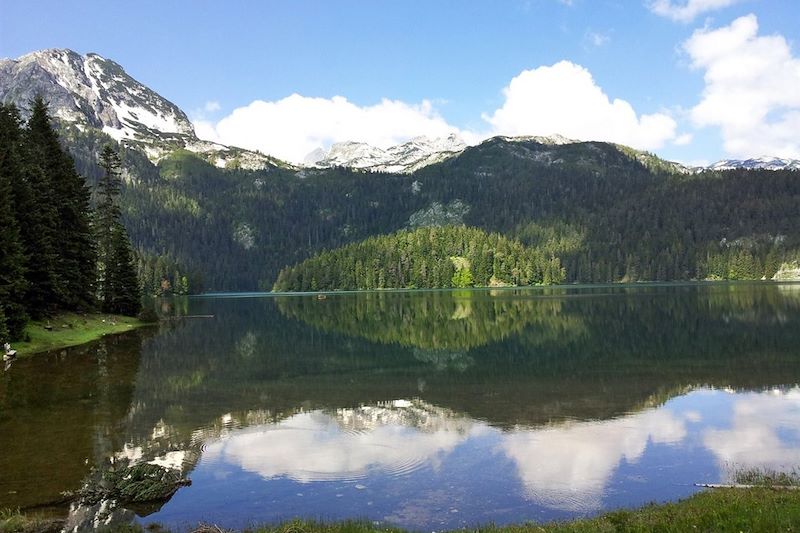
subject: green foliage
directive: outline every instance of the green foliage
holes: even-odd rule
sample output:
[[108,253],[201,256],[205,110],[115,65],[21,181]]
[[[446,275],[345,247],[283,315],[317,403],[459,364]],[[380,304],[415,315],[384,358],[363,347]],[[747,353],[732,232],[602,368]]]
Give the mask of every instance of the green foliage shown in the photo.
[[26,258],[17,219],[13,184],[22,179],[17,142],[19,127],[19,122],[13,110],[4,106],[0,106],[0,342],[19,337],[27,317],[23,303],[27,286],[26,275]]
[[199,292],[202,287],[202,278],[195,272],[187,272],[185,267],[170,257],[152,255],[140,250],[136,255],[138,278],[140,282],[141,292],[146,295],[152,296],[185,295]]
[[[180,150],[154,165],[137,152],[122,150],[127,178],[121,190],[122,219],[137,250],[149,255],[167,257],[179,264],[194,289],[193,278],[202,278],[203,290],[271,289],[280,270],[320,252],[416,225],[463,224],[506,235],[559,259],[566,272],[566,281],[597,282],[679,280],[752,276],[759,263],[764,272],[756,280],[789,261],[800,249],[800,182],[795,171],[728,171],[683,175],[653,156],[606,143],[593,142],[556,146],[497,138],[468,149],[458,157],[420,170],[410,176],[350,171],[342,168],[298,171],[272,167],[257,172],[238,168],[219,169],[195,154]],[[730,269],[727,265],[709,274],[708,258],[723,253],[722,240],[783,238],[778,246],[759,246],[749,251],[755,264]],[[67,141],[79,160],[78,168],[93,181],[103,174],[91,160],[102,134],[69,130]],[[246,226],[252,239],[242,239],[239,230]]]
[[98,247],[98,295],[105,312],[124,314],[128,316],[135,316],[141,308],[139,283],[130,242],[121,220],[121,212],[117,202],[121,187],[119,156],[111,146],[107,144],[100,156],[100,162],[105,172],[98,185],[98,194],[96,231]]
[[466,288],[474,286],[474,282],[471,269],[471,265],[468,259],[461,257],[451,257],[450,259],[453,263],[455,271],[451,279],[451,286],[455,288]]
[[388,235],[369,238],[363,241],[320,254],[293,267],[282,270],[274,286],[275,291],[297,291],[351,289],[416,288],[436,288],[488,286],[492,278],[514,285],[531,285],[563,281],[563,273],[557,258],[549,257],[495,233],[491,234],[475,228],[459,227],[428,227],[410,231],[405,230]]
[[18,111],[12,106],[0,106],[0,247],[3,253],[0,257],[0,301],[9,335],[12,339],[20,338],[28,316],[42,318],[60,310],[88,310],[94,303],[93,294],[95,253],[90,224],[89,193],[84,180],[76,171],[72,158],[63,150],[43,100],[37,97],[32,103],[31,117],[23,128]]
[[92,289],[95,276],[94,272],[95,258],[94,241],[90,225],[89,190],[83,177],[77,173],[73,158],[63,150],[46,105],[39,96],[33,102],[32,111],[25,134],[26,147],[30,152],[32,161],[39,167],[47,183],[57,226],[54,228],[52,245],[57,273],[57,306],[63,309],[89,309],[93,306]]

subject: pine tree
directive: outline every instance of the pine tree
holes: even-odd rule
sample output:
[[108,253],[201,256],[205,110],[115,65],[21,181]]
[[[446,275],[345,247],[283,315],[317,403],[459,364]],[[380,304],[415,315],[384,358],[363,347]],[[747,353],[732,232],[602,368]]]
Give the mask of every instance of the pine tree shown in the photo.
[[58,274],[58,307],[69,309],[88,309],[93,304],[93,292],[95,257],[89,214],[89,192],[84,178],[77,173],[73,159],[62,147],[49,115],[47,106],[40,96],[33,100],[31,113],[26,132],[27,144],[33,158],[32,162],[40,167],[50,188],[49,194],[58,224],[54,229],[53,251],[56,256],[56,267]]
[[130,315],[134,315],[140,310],[140,291],[132,249],[125,229],[121,222],[121,212],[117,202],[121,187],[120,170],[120,158],[111,146],[106,145],[100,154],[100,164],[105,173],[98,183],[98,197],[96,221],[97,255],[98,259],[97,278],[98,295],[102,305],[103,311]]
[[112,291],[111,302],[108,311],[134,317],[141,310],[141,298],[139,284],[132,248],[124,226],[118,221],[112,234],[113,241],[112,248],[113,261],[110,265],[110,276]]
[[12,202],[23,252],[26,258],[25,282],[27,286],[25,296],[17,300],[32,318],[40,318],[54,312],[57,306],[59,289],[59,279],[57,269],[57,255],[53,248],[54,232],[58,222],[52,199],[50,184],[40,166],[35,152],[28,149],[19,112],[14,106],[3,106],[0,112],[0,130],[2,134],[2,152],[4,156],[1,172],[5,173],[10,181]]
[[17,221],[12,184],[21,179],[18,150],[15,140],[19,130],[19,124],[13,109],[2,106],[0,110],[0,341],[13,340],[21,336],[27,317],[23,303],[27,284],[25,278],[25,257]]

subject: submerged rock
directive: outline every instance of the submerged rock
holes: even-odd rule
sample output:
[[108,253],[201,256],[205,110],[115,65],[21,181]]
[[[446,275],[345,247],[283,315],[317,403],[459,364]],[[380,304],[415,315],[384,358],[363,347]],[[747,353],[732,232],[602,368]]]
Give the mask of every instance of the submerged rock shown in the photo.
[[141,463],[133,466],[105,471],[99,480],[87,482],[79,491],[77,495],[80,502],[86,505],[93,505],[105,500],[113,500],[121,505],[168,500],[180,487],[191,485],[191,481],[183,477],[179,470],[167,468],[155,464]]
[[158,510],[181,487],[190,485],[191,481],[183,477],[179,469],[173,469],[150,463],[141,463],[131,466],[109,469],[101,472],[96,470],[85,482],[80,490],[70,496],[74,498],[64,530],[74,532],[93,531],[99,528],[118,529],[131,524],[136,515],[145,516]]

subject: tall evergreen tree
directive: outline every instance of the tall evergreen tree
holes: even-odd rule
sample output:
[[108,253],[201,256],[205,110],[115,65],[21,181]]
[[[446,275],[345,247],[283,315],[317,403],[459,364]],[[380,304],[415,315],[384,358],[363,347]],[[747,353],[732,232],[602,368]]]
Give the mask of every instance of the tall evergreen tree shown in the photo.
[[52,245],[57,259],[59,307],[69,309],[87,309],[93,304],[93,293],[95,253],[90,222],[89,191],[84,178],[77,173],[73,159],[61,146],[58,135],[53,126],[46,104],[38,95],[32,102],[31,116],[28,122],[26,133],[28,148],[32,157],[32,163],[38,165],[43,173],[50,188],[49,192],[57,221],[57,227]]
[[12,340],[21,336],[27,317],[23,303],[27,284],[25,278],[25,255],[17,221],[12,184],[22,179],[19,161],[18,146],[19,121],[14,108],[0,106],[0,341]]
[[104,311],[131,315],[135,315],[140,310],[140,293],[132,249],[125,229],[121,222],[121,213],[118,202],[121,187],[120,158],[111,146],[106,145],[100,155],[100,165],[105,171],[98,184],[98,200],[96,212],[96,226],[98,265],[97,270],[98,274],[97,283],[99,296]]
[[59,279],[57,268],[57,256],[53,245],[55,237],[54,232],[58,222],[49,182],[41,168],[36,162],[35,155],[29,150],[23,132],[21,119],[18,110],[12,106],[3,106],[0,115],[0,129],[2,133],[2,152],[4,156],[1,172],[6,173],[10,182],[12,202],[23,251],[27,259],[25,277],[27,288],[24,298],[18,300],[33,318],[40,318],[53,312],[58,303]]

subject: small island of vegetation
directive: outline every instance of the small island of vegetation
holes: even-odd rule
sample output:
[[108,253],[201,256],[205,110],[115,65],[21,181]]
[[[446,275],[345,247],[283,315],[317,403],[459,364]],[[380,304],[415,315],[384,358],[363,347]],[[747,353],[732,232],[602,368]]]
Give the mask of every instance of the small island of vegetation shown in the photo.
[[566,275],[559,258],[496,233],[489,233],[480,229],[461,226],[425,227],[414,230],[403,230],[387,235],[371,237],[363,241],[320,253],[294,266],[282,269],[272,290],[280,292],[404,288],[455,288],[545,285],[562,282]]

